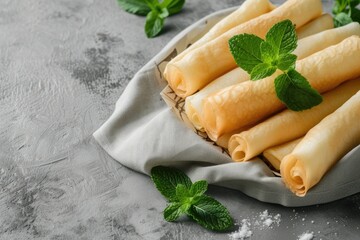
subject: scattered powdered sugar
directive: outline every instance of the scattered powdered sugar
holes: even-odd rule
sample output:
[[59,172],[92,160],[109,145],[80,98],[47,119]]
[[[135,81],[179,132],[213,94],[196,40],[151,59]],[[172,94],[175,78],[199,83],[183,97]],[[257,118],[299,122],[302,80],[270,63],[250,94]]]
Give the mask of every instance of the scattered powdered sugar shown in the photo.
[[298,240],[312,240],[314,237],[314,233],[312,232],[304,232],[306,233],[302,233],[299,237],[298,235]]
[[269,214],[268,210],[264,210],[266,211],[261,212],[252,219],[243,219],[241,222],[241,226],[240,226],[238,231],[234,232],[229,235],[230,239],[235,240],[243,240],[251,237],[253,233],[251,229],[252,226],[254,228],[252,229],[257,229],[261,230],[265,229],[272,228],[275,226],[279,227],[281,220],[281,215],[279,214],[274,215]]
[[255,225],[259,227],[260,229],[269,228],[273,228],[273,224],[276,224],[274,225],[279,226],[281,221],[281,215],[279,214],[277,214],[274,216],[268,213],[268,210],[262,211],[259,215],[260,220],[256,220],[255,223]]
[[268,227],[270,227],[272,225],[273,221],[272,219],[265,219],[263,222],[264,225]]
[[250,229],[251,224],[248,219],[243,219],[242,222],[242,224],[239,230],[239,231],[233,233],[229,235],[231,239],[236,240],[243,240],[252,236],[252,231]]

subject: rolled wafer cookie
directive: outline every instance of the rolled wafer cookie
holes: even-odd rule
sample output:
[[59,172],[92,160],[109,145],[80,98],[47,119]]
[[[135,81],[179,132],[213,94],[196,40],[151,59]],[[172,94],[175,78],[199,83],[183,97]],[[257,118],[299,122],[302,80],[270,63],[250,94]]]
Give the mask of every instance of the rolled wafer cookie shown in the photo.
[[[171,61],[172,63],[177,61],[181,59],[188,53],[192,50],[199,47],[212,40],[234,27],[235,27],[250,20],[268,12],[274,9],[276,7],[268,0],[246,0],[239,8],[227,16],[217,23],[203,36],[178,55],[173,59]],[[309,27],[310,31],[316,27]]]
[[309,189],[316,185],[331,167],[343,156],[352,149],[360,144],[360,126],[359,122],[360,110],[360,91],[334,112],[325,118],[308,132],[289,155],[285,156],[280,165],[280,170],[283,181],[288,188],[298,196],[305,196]]
[[296,146],[301,140],[303,138],[299,138],[282,144],[266,149],[262,154],[265,159],[270,163],[272,167],[278,171],[280,171],[280,167],[281,161],[285,156],[291,153]]
[[297,31],[298,38],[304,38],[311,35],[315,34],[322,31],[334,28],[334,24],[332,16],[330,14],[324,13],[326,14],[323,14],[319,17],[313,20],[299,28]]

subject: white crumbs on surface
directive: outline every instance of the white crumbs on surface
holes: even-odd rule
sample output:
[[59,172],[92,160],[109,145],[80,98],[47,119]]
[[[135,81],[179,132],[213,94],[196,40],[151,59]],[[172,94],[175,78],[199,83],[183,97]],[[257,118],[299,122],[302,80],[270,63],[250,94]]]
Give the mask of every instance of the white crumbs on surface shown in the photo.
[[268,227],[270,227],[272,225],[273,221],[274,220],[267,218],[269,219],[265,219],[263,222],[264,225]]
[[307,232],[303,233],[299,236],[297,237],[299,237],[298,240],[312,240],[314,237],[314,233],[312,232]]
[[251,224],[250,223],[248,219],[243,219],[242,222],[240,229],[236,232],[233,233],[229,235],[231,240],[243,240],[252,236],[253,233],[252,232],[250,229]]
[[244,219],[241,221],[241,225],[239,228],[239,230],[229,235],[230,239],[233,240],[244,240],[251,237],[253,234],[251,227],[254,229],[259,230],[267,229],[271,228],[271,229],[275,226],[279,227],[281,220],[281,215],[279,214],[274,215],[269,214],[268,210],[264,210],[266,211],[261,212],[257,215],[251,219]]
[[275,214],[277,215],[273,216],[267,212],[269,211],[267,209],[259,214],[260,221],[257,220],[255,223],[256,226],[259,226],[260,229],[267,228],[272,228],[272,225],[275,224],[277,225],[275,226],[279,226],[279,225],[281,221],[281,215],[279,214]]

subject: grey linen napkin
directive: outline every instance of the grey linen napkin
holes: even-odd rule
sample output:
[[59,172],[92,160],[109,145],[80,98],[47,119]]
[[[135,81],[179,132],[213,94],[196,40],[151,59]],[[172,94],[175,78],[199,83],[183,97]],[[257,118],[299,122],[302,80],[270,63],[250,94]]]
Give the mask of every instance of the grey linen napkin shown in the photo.
[[235,9],[231,8],[208,16],[183,31],[176,37],[156,56],[135,75],[117,102],[113,113],[110,118],[92,135],[105,150],[111,156],[122,164],[138,172],[149,174],[151,168],[158,165],[173,166],[183,169],[193,181],[204,179],[212,184],[238,190],[252,197],[261,201],[280,204],[286,206],[304,206],[330,202],[360,192],[360,146],[356,147],[335,165],[316,186],[309,191],[305,197],[298,197],[289,191],[282,182],[280,177],[275,176],[266,164],[260,159],[242,163],[233,162],[226,153],[205,138],[201,137],[188,127],[184,123],[167,105],[159,94],[166,86],[166,81],[162,79],[162,70],[168,61],[222,17]]

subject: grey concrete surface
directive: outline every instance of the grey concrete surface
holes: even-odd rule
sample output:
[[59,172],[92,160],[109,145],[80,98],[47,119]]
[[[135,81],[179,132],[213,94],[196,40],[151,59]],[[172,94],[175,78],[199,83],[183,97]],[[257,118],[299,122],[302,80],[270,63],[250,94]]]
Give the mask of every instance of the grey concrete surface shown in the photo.
[[[202,228],[185,218],[176,223],[169,223],[163,220],[162,211],[166,204],[148,177],[129,170],[113,160],[96,144],[91,135],[112,113],[116,101],[134,74],[172,39],[180,31],[202,17],[217,10],[238,5],[242,1],[188,0],[183,11],[167,20],[163,34],[155,39],[147,39],[143,31],[144,18],[125,13],[117,5],[116,0],[0,0],[0,183],[0,239],[47,239],[56,240],[79,239],[162,239],[229,239],[228,233],[213,233]],[[314,233],[314,239],[360,239],[360,194],[327,204],[301,208],[289,208],[260,202],[250,198],[239,192],[217,187],[210,187],[209,193],[227,206],[238,224],[245,218],[251,223],[252,239],[297,239],[300,234],[308,231]],[[272,215],[281,214],[281,221],[268,227],[261,225],[260,213],[266,210]],[[330,10],[331,1],[324,1],[325,7]]]

